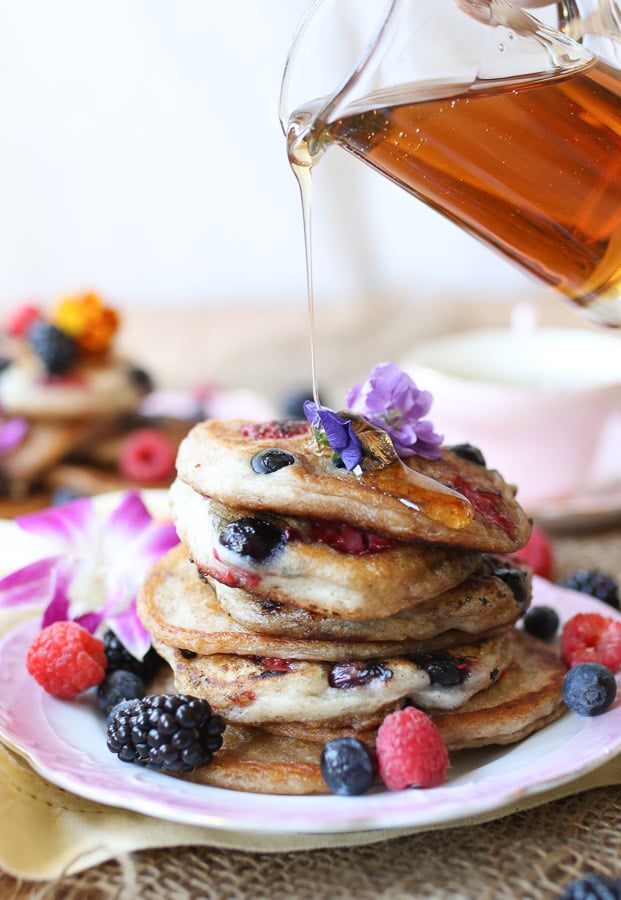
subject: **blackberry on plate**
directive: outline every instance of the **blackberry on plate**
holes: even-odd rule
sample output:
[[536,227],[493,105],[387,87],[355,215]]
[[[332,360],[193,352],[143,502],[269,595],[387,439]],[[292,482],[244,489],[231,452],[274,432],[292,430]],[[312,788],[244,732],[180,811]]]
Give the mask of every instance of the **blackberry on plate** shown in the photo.
[[557,582],[560,586],[584,593],[596,598],[616,609],[621,608],[621,602],[618,583],[613,576],[594,568],[584,568],[573,573]]
[[75,361],[78,355],[78,345],[76,340],[66,332],[55,326],[43,321],[35,321],[29,330],[28,335],[28,340],[35,353],[39,356],[49,375],[60,375],[67,371]]
[[621,900],[621,880],[592,873],[588,873],[583,877],[574,879],[568,884],[560,895],[559,900]]
[[222,746],[225,723],[221,716],[213,713],[209,704],[206,700],[182,694],[147,695],[141,699],[124,701],[111,711],[107,732],[107,748],[125,762],[134,762],[149,768],[171,772],[189,772],[210,763],[215,752]]
[[100,710],[106,716],[122,701],[143,698],[146,692],[146,687],[143,679],[133,672],[122,669],[115,669],[106,676],[97,688],[97,703]]
[[611,705],[615,699],[617,691],[616,681],[614,675],[610,669],[598,663],[587,662],[578,664],[568,670],[564,678],[562,691],[563,699],[568,707],[579,715],[586,716],[596,716],[605,712]]
[[524,630],[533,636],[545,641],[550,641],[557,632],[560,624],[560,620],[556,611],[551,607],[539,605],[530,608],[526,613],[523,620]]
[[322,750],[320,762],[322,775],[328,787],[333,793],[341,795],[357,795],[367,792],[373,785],[375,773],[375,764],[367,747],[360,740],[353,738],[337,738],[325,744]]
[[162,662],[161,658],[151,646],[141,661],[131,654],[113,631],[109,630],[103,636],[104,649],[108,662],[107,671],[108,675],[115,670],[122,670],[133,672],[146,682],[154,675]]

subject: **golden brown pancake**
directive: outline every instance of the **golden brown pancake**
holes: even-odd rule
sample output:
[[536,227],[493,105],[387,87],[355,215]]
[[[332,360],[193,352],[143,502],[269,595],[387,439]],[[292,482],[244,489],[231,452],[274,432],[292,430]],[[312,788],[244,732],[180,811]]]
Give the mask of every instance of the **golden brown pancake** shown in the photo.
[[[156,639],[169,646],[203,655],[218,653],[328,661],[372,658],[443,649],[487,636],[512,624],[525,607],[527,594],[517,602],[509,586],[500,577],[480,576],[426,604],[418,624],[415,611],[375,622],[349,623],[342,619],[328,619],[304,613],[305,618],[314,620],[316,624],[306,628],[302,612],[293,608],[290,615],[296,627],[276,634],[239,624],[218,602],[218,590],[223,587],[216,582],[207,583],[200,577],[189,559],[187,548],[180,544],[168,552],[152,569],[139,592],[138,611],[143,625]],[[235,605],[238,612],[245,607],[263,609],[260,599],[241,591],[223,588],[225,594],[235,594]],[[382,637],[382,629],[394,639]],[[337,624],[332,632],[329,625],[333,622]]]
[[[229,506],[297,516],[340,521],[407,541],[421,540],[498,553],[515,550],[524,545],[530,534],[531,523],[515,499],[515,488],[506,484],[499,474],[444,448],[441,459],[431,461],[415,456],[392,463],[384,469],[359,475],[333,465],[331,451],[320,452],[304,423],[271,423],[262,427],[240,420],[212,420],[196,425],[181,444],[177,462],[179,478],[200,494],[214,498]],[[266,475],[253,470],[252,459],[269,448],[291,453],[292,463]]]
[[[562,684],[566,669],[553,650],[522,631],[518,631],[511,665],[503,675],[486,690],[475,694],[466,704],[453,711],[427,711],[437,724],[449,751],[513,744],[560,718],[567,710],[562,698]],[[268,723],[263,727],[281,736],[324,743],[338,737],[356,737],[373,747],[376,731],[362,722],[360,727],[335,727],[320,723],[288,722],[284,723]]]
[[322,616],[298,607],[277,602],[270,597],[260,597],[209,579],[221,608],[243,627],[260,633],[318,641],[401,641],[409,639],[433,642],[435,646],[446,646],[467,640],[468,636],[481,636],[514,623],[527,609],[531,599],[532,574],[526,566],[518,566],[494,556],[483,556],[476,571],[455,587],[443,592],[412,608],[385,618],[353,621],[337,616]]
[[487,691],[475,696],[455,714],[449,712],[432,715],[449,749],[477,748],[493,744],[510,744],[520,740],[560,717],[567,710],[562,698],[562,683],[567,669],[552,649],[524,632],[520,632],[521,639],[515,647],[513,662],[503,677]]
[[[231,509],[202,496],[177,479],[170,490],[171,509],[178,535],[187,546],[199,570],[226,584],[325,615],[338,615],[351,620],[385,617],[415,605],[459,583],[473,571],[479,560],[479,554],[450,548],[398,542],[386,549],[359,555],[344,553],[320,541],[311,542],[306,538],[309,522],[265,514],[259,517],[250,510]],[[277,542],[272,550],[259,559],[238,550],[225,534],[238,527],[247,527],[269,533],[269,540]]]
[[478,691],[487,689],[510,663],[515,639],[513,630],[474,643],[444,650],[373,659],[330,662],[225,654],[199,656],[167,646],[154,639],[153,645],[173,670],[176,691],[204,697],[228,723],[261,726],[268,722],[302,721],[347,724],[355,720],[371,723],[388,707],[409,699],[423,709],[456,709]]

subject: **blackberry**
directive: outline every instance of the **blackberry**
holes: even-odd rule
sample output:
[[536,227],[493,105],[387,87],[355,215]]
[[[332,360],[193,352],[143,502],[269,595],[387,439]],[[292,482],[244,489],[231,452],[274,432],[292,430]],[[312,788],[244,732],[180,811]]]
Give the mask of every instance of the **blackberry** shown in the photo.
[[124,701],[111,711],[107,732],[107,748],[125,762],[134,762],[149,768],[174,772],[189,772],[210,763],[215,752],[222,746],[225,723],[221,716],[213,713],[208,702],[188,695],[163,694],[147,696],[141,699]]
[[146,682],[151,679],[161,664],[161,658],[151,646],[142,660],[136,659],[126,648],[114,632],[108,630],[103,637],[104,649],[108,662],[107,673],[117,670],[123,670],[131,672],[137,675]]
[[484,456],[480,449],[473,445],[468,443],[464,443],[451,446],[448,448],[456,455],[461,458],[474,463],[486,469],[486,461]]
[[67,371],[75,361],[78,355],[78,345],[75,339],[65,331],[51,324],[42,321],[38,321],[33,323],[28,332],[28,340],[35,353],[39,356],[49,375],[60,375]]
[[146,687],[144,681],[138,675],[133,672],[122,669],[117,669],[108,673],[97,689],[97,703],[100,710],[106,717],[121,701],[128,700],[141,699],[146,694]]
[[228,549],[242,556],[246,556],[256,561],[264,561],[286,542],[286,533],[273,523],[252,517],[244,517],[226,525],[222,530],[219,536],[220,543]]
[[567,885],[558,900],[621,900],[621,880],[592,873],[588,873],[581,878],[575,878]]
[[531,607],[525,614],[523,622],[525,631],[534,636],[544,641],[550,641],[558,631],[560,621],[557,612],[551,607],[541,605]]
[[373,785],[375,773],[375,767],[373,759],[367,747],[360,741],[354,738],[337,738],[325,744],[322,750],[320,762],[322,775],[328,787],[333,793],[341,795],[359,795],[368,791]]
[[612,576],[594,568],[587,568],[576,571],[558,582],[560,586],[572,589],[589,595],[616,609],[620,609],[621,605],[618,582]]
[[605,712],[612,704],[616,696],[617,689],[615,677],[611,670],[598,663],[587,662],[578,664],[568,670],[564,678],[562,691],[564,701],[569,708],[581,716],[596,716]]
[[286,451],[276,448],[260,451],[251,458],[251,466],[254,472],[258,474],[269,474],[293,464],[295,460],[294,456]]

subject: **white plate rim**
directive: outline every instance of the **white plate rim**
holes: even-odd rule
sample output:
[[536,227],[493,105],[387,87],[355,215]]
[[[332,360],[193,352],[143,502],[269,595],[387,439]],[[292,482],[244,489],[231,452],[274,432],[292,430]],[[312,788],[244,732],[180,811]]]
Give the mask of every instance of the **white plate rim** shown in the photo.
[[[82,798],[182,824],[227,831],[284,834],[331,834],[412,828],[419,830],[451,826],[465,819],[493,813],[581,778],[621,752],[621,702],[619,698],[605,715],[587,719],[571,713],[521,743],[496,751],[470,751],[458,760],[471,760],[465,767],[452,767],[446,784],[430,790],[377,791],[358,797],[320,796],[284,796],[237,792],[188,782],[121,762],[105,748],[105,726],[90,698],[62,702],[47,695],[26,672],[24,661],[27,647],[38,626],[35,620],[26,620],[11,631],[0,644],[0,739],[23,758],[46,780]],[[602,611],[603,603],[536,578],[533,602],[554,606],[563,621],[578,611]],[[606,613],[621,620],[621,614],[605,606]]]

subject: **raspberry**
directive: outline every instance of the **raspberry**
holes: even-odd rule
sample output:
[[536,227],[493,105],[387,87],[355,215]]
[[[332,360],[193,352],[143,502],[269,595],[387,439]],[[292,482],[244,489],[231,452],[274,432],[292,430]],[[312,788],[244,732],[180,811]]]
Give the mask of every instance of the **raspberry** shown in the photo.
[[426,714],[414,707],[407,707],[387,716],[378,730],[376,745],[379,773],[384,784],[391,790],[399,790],[414,786],[423,788],[437,786],[444,782],[449,762],[448,752],[439,730],[435,724]]
[[89,688],[100,684],[104,677],[107,663],[102,641],[74,621],[58,621],[42,629],[30,645],[26,661],[28,671],[49,694],[62,699],[68,699]]
[[509,557],[526,564],[539,576],[549,580],[551,579],[554,566],[554,557],[551,543],[545,532],[535,524],[532,529],[530,538],[523,548],[509,555]]
[[311,523],[309,538],[312,542],[320,542],[341,553],[356,556],[361,556],[381,552],[392,548],[392,544],[389,540],[378,534],[353,527],[345,523],[330,521],[316,521]]
[[274,420],[269,422],[257,423],[253,423],[242,425],[240,430],[242,435],[256,440],[286,438],[305,433],[309,431],[309,423],[303,420]]
[[621,622],[597,613],[580,613],[575,615],[564,625],[560,641],[561,656],[568,666],[572,667],[580,663],[589,662],[599,663],[614,672],[621,668]]
[[176,450],[168,438],[155,429],[149,428],[144,428],[136,431],[126,439],[120,453],[119,466],[121,473],[130,480],[142,484],[150,484],[159,482],[173,477],[175,469]]
[[43,316],[39,308],[31,304],[26,303],[15,309],[9,317],[6,324],[6,330],[9,335],[13,337],[25,337],[32,324],[37,321],[42,320]]

